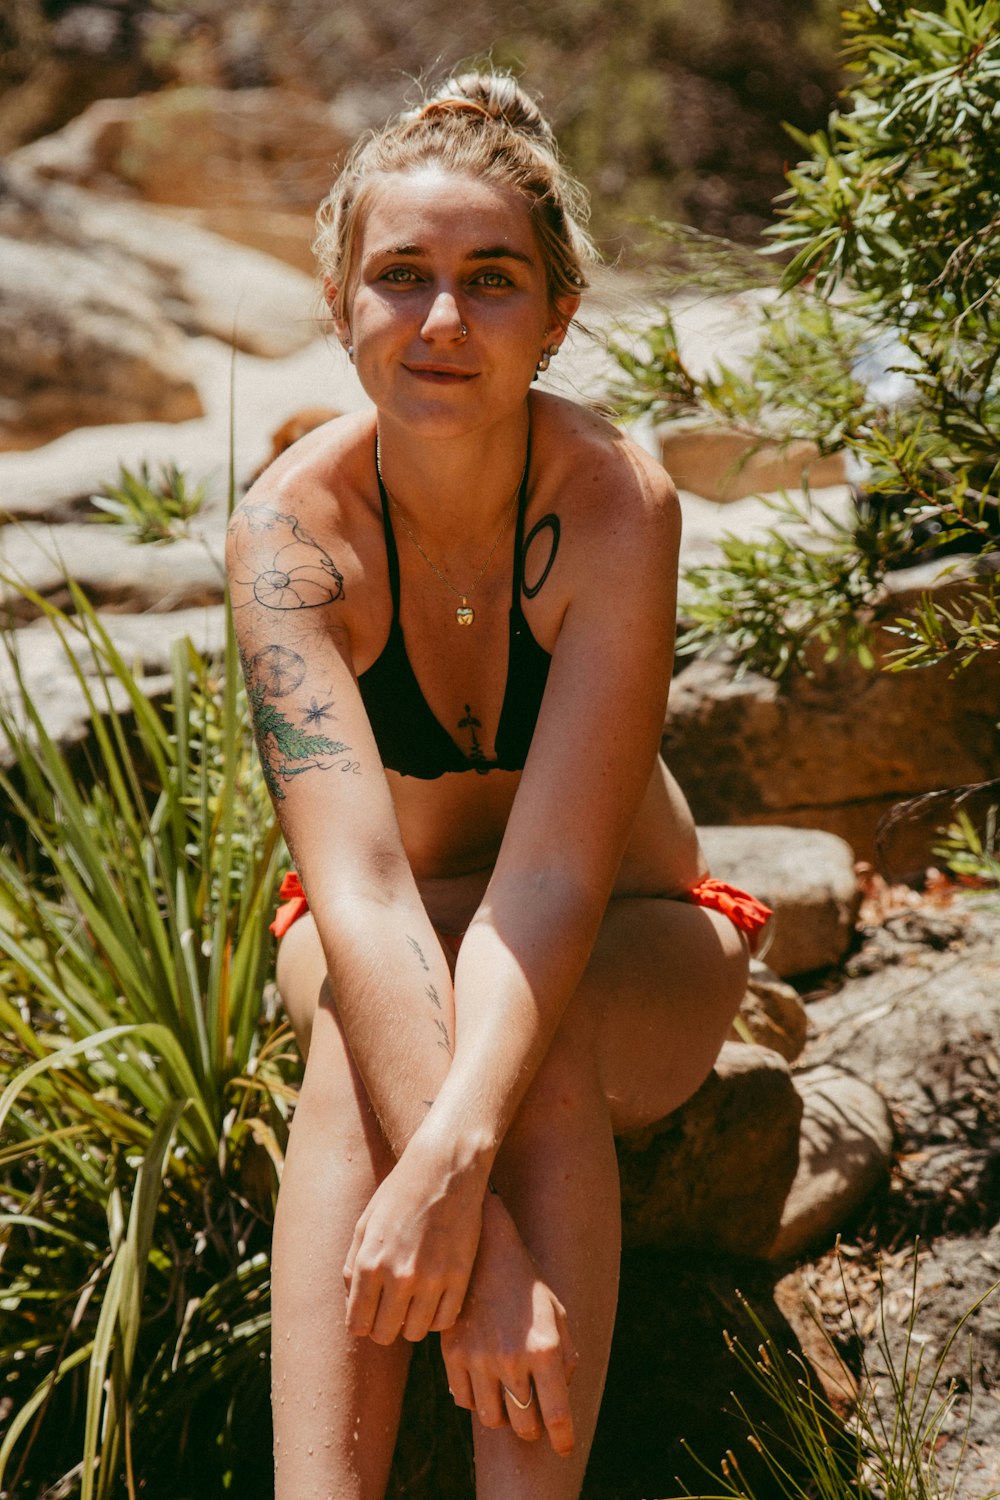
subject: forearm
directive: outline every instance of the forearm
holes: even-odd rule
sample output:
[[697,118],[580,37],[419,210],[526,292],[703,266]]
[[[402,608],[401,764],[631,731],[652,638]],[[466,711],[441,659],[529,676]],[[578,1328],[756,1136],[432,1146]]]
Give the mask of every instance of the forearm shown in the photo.
[[543,1058],[588,962],[605,907],[557,880],[523,888],[518,894],[486,902],[467,932],[459,956],[455,979],[456,1035],[454,1060],[440,1088],[427,1129],[445,1135],[468,1133],[489,1142],[491,1155],[496,1153]]
[[455,1016],[452,978],[436,935],[418,897],[411,900],[349,899],[339,903],[321,903],[315,914],[326,954],[333,997],[355,1061],[390,1148],[398,1158],[421,1129],[428,1144],[432,1138],[444,1172],[471,1173],[485,1184],[492,1158],[489,1138],[475,1127],[451,1133],[426,1128],[452,1064],[455,1046]]

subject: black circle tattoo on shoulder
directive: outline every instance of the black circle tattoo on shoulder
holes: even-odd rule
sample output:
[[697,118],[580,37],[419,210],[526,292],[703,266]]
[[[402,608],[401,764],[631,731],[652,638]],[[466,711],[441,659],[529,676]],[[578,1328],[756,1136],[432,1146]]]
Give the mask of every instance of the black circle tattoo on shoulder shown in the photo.
[[[553,512],[542,517],[530,530],[523,543],[522,581],[522,590],[525,597],[531,600],[539,593],[549,575],[557,554],[561,530],[560,520]],[[526,574],[527,570],[528,553],[532,542],[544,530],[551,531],[552,535],[549,555],[540,575],[534,583],[529,585]]]
[[282,697],[295,690],[304,679],[306,668],[305,660],[296,652],[275,643],[258,652],[251,661],[255,679],[274,697]]

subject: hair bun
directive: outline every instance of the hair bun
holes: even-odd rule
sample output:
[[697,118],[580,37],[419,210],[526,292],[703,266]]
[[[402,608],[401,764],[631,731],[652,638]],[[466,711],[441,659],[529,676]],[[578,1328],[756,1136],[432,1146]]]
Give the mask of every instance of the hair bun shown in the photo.
[[500,122],[550,152],[555,152],[555,135],[536,104],[510,74],[470,72],[449,79],[442,84],[420,109],[406,118],[413,120],[430,120],[449,116],[478,115]]

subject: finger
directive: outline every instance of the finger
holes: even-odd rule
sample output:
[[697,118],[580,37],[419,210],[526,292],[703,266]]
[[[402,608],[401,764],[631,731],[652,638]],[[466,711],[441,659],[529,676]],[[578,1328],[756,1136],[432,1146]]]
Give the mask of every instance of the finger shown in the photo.
[[402,1330],[410,1307],[410,1291],[398,1285],[392,1287],[383,1286],[381,1299],[368,1336],[379,1345],[388,1346],[395,1342]]
[[545,1428],[554,1451],[559,1455],[566,1456],[571,1452],[575,1442],[567,1381],[563,1372],[561,1356],[556,1355],[536,1363],[534,1370],[534,1381],[537,1401]]
[[474,1409],[482,1425],[489,1429],[496,1429],[507,1425],[507,1417],[505,1405],[501,1393],[501,1386],[495,1375],[479,1374],[472,1372],[472,1381],[475,1404]]
[[346,1327],[349,1334],[356,1337],[369,1336],[378,1315],[382,1289],[379,1278],[371,1271],[361,1271],[355,1266],[351,1279],[346,1311]]
[[345,1261],[343,1273],[346,1288],[349,1293],[355,1273],[357,1257],[363,1241],[368,1215],[367,1207],[357,1222],[350,1247]]
[[[544,1431],[540,1412],[531,1381],[526,1381],[522,1378],[502,1387],[508,1420],[513,1431],[518,1437],[526,1441],[536,1441],[542,1436]],[[523,1394],[519,1386],[526,1386],[526,1390]]]
[[555,1307],[556,1320],[562,1355],[564,1376],[568,1386],[571,1381],[578,1363],[579,1356],[570,1332],[569,1322],[566,1314],[560,1303],[556,1302]]
[[446,1289],[442,1295],[434,1316],[429,1325],[430,1330],[439,1332],[451,1328],[457,1320],[463,1306],[464,1296],[458,1289],[451,1287]]
[[457,1406],[469,1410],[475,1410],[476,1404],[472,1383],[467,1369],[448,1369],[449,1390]]
[[410,1342],[416,1342],[422,1340],[432,1328],[439,1327],[434,1318],[439,1306],[440,1298],[436,1289],[413,1298],[409,1305],[402,1326],[403,1337]]

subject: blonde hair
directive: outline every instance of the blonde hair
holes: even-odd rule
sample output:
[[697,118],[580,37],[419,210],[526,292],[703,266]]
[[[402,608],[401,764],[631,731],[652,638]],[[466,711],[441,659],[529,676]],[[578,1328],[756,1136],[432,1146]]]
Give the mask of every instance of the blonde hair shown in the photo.
[[552,130],[535,103],[509,74],[468,73],[448,80],[421,106],[358,142],[317,214],[317,233],[313,245],[321,276],[337,287],[336,312],[346,316],[368,199],[375,179],[380,175],[413,171],[430,166],[503,184],[519,192],[528,207],[546,271],[550,306],[563,296],[576,295],[587,286],[586,269],[600,260],[585,228],[588,212],[585,190],[562,166]]

